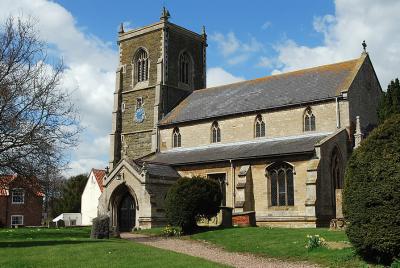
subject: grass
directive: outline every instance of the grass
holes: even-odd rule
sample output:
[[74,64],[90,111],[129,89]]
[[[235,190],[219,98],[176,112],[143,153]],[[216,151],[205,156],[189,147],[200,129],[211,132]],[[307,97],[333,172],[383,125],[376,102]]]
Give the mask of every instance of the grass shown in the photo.
[[191,236],[192,239],[207,241],[224,248],[229,251],[238,252],[245,252],[280,259],[295,261],[305,261],[318,264],[329,267],[362,267],[373,266],[366,263],[355,255],[352,248],[332,249],[324,248],[317,248],[311,251],[305,248],[307,235],[313,235],[317,234],[325,238],[327,242],[343,242],[347,243],[348,239],[343,231],[331,231],[322,228],[312,229],[265,228],[259,227],[250,227],[248,228],[240,228],[218,229],[204,232],[200,232]]
[[0,267],[115,267],[225,267],[214,263],[206,261],[202,259],[146,246],[129,241],[119,239],[99,240],[94,240],[89,238],[90,228],[64,228],[56,229],[34,228],[21,228],[19,229],[0,229]]

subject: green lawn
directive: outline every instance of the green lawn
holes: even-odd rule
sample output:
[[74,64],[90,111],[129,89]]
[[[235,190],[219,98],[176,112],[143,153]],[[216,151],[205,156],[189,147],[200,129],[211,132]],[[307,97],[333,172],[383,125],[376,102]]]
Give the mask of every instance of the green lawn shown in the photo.
[[220,246],[229,251],[240,252],[246,252],[280,259],[298,261],[307,261],[311,263],[317,263],[323,266],[332,267],[367,267],[367,264],[354,255],[352,248],[333,249],[323,248],[318,248],[309,252],[305,247],[306,243],[306,236],[317,234],[326,239],[326,241],[339,242],[345,245],[348,241],[344,231],[330,231],[326,229],[319,228],[315,229],[298,229],[250,227],[248,228],[241,228],[219,229],[198,233],[191,236],[192,239],[200,240],[204,240]]
[[89,238],[90,228],[62,228],[58,229],[32,228],[21,228],[19,229],[0,229],[0,267],[84,267],[88,268],[97,267],[224,267],[213,263],[197,258],[146,246],[129,241],[119,239],[101,240],[93,240]]

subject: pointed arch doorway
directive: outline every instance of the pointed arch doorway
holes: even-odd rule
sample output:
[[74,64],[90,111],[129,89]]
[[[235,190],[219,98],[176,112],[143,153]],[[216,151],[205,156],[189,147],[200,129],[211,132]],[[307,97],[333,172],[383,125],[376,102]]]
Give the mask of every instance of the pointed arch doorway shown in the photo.
[[122,198],[119,205],[118,210],[118,222],[119,230],[123,232],[131,231],[134,228],[136,220],[136,212],[135,203],[133,197],[128,193],[126,193]]

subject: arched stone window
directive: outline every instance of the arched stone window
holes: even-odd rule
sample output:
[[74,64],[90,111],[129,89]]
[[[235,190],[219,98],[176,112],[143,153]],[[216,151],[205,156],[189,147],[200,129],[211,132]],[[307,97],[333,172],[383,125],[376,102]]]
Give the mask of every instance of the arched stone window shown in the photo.
[[343,189],[343,184],[344,184],[343,180],[342,167],[342,158],[339,149],[336,147],[335,147],[332,152],[331,165],[331,174],[335,190],[336,189]]
[[173,148],[180,147],[181,147],[181,135],[179,130],[180,129],[176,127],[175,129],[174,127],[173,134]]
[[148,53],[142,48],[137,51],[135,59],[135,76],[136,82],[140,82],[147,81],[149,77],[148,74],[148,64],[149,60],[148,57]]
[[313,113],[311,108],[309,107],[305,110],[304,117],[304,130],[305,132],[310,131],[315,131],[316,129],[315,116]]
[[187,52],[184,52],[180,54],[179,59],[179,82],[189,85],[191,80],[191,74],[192,76],[191,69],[191,59]]
[[221,141],[221,132],[219,127],[218,122],[214,121],[216,122],[213,122],[211,129],[211,141],[212,143],[216,143]]
[[265,122],[264,122],[262,117],[260,114],[256,116],[255,125],[255,136],[256,138],[261,137],[265,137]]
[[272,165],[267,168],[267,174],[269,178],[270,186],[270,201],[271,206],[294,206],[294,176],[293,167],[287,163],[283,162],[284,163],[277,163]]

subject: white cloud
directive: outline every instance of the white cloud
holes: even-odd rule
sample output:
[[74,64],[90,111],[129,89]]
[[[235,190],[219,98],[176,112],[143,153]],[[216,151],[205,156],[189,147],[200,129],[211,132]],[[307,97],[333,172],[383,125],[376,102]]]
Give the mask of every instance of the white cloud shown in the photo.
[[224,35],[220,33],[216,33],[210,36],[210,40],[217,42],[218,47],[220,51],[224,56],[228,56],[238,51],[240,47],[240,43],[233,32],[229,32],[228,34]]
[[230,32],[225,35],[221,33],[215,33],[210,36],[210,41],[211,40],[217,43],[217,46],[220,52],[227,60],[228,64],[233,65],[247,61],[251,56],[251,55],[256,53],[264,49],[263,44],[258,41],[255,37],[250,37],[249,42],[244,42],[239,40],[233,32]]
[[207,87],[211,87],[216,86],[233,83],[238,82],[245,80],[243,77],[237,77],[226,71],[222,68],[218,67],[212,67],[214,68],[209,68],[207,71]]
[[400,33],[398,29],[398,10],[400,10],[400,1],[392,0],[385,1],[363,0],[345,1],[347,0],[335,0],[335,15],[326,15],[322,17],[318,17],[314,19],[314,29],[318,32],[324,35],[324,40],[322,45],[313,47],[303,46],[289,40],[277,46],[278,56],[278,61],[283,67],[277,67],[277,71],[286,71],[324,64],[355,58],[359,56],[362,51],[361,41],[366,40],[368,46],[367,48],[383,89],[386,89],[387,85],[391,79],[400,76]]
[[274,64],[273,59],[271,59],[268,57],[262,56],[259,61],[256,66],[260,67],[271,68],[271,67],[275,65]]
[[272,26],[272,23],[269,21],[268,21],[264,22],[264,23],[261,27],[262,30],[266,30]]
[[3,20],[11,14],[15,16],[30,16],[36,19],[40,38],[52,45],[52,53],[63,58],[66,68],[62,82],[62,87],[72,92],[73,99],[80,111],[81,117],[81,124],[86,128],[81,138],[82,142],[72,153],[72,160],[70,164],[70,169],[67,173],[71,175],[90,171],[91,166],[102,167],[106,166],[108,155],[108,135],[111,128],[112,93],[114,89],[115,71],[117,65],[118,55],[110,46],[93,35],[87,34],[77,26],[75,19],[66,9],[54,2],[42,0],[22,0],[18,1],[10,0],[1,0],[0,5],[0,20]]

